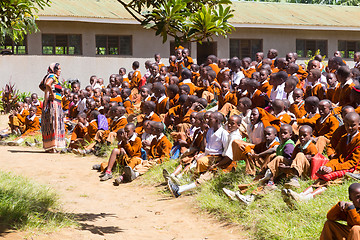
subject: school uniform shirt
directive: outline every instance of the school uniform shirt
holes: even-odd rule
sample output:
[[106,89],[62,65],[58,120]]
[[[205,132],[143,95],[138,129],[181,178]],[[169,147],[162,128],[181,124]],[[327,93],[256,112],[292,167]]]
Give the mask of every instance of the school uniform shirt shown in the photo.
[[235,93],[230,93],[230,91],[227,91],[225,95],[221,94],[219,95],[218,102],[218,109],[220,110],[227,102],[230,103],[235,106],[237,105],[237,98]]
[[128,123],[127,118],[124,116],[120,116],[122,117],[116,117],[112,120],[111,121],[109,125],[109,128],[110,132],[115,132],[115,133],[122,128],[124,128]]
[[77,105],[77,109],[78,113],[82,113],[86,111],[87,110],[86,105],[86,98],[84,98],[78,102]]
[[231,75],[231,82],[232,86],[237,85],[239,85],[241,80],[241,79],[245,78],[245,77],[242,71],[240,70],[237,72],[232,72]]
[[156,107],[155,112],[158,114],[166,114],[167,112],[167,107],[169,104],[169,99],[165,94],[159,98],[156,102]]
[[276,89],[272,88],[274,89],[271,90],[270,97],[271,100],[280,99],[280,100],[287,99],[286,93],[284,89],[285,87],[285,83],[278,85]]
[[268,95],[269,99],[270,98],[270,94],[271,94],[272,87],[269,83],[268,80],[265,80],[259,87],[258,89],[262,92]]
[[309,140],[308,142],[303,145],[300,144],[300,143],[296,145],[294,151],[293,151],[291,159],[295,159],[296,155],[301,152],[302,153],[305,155],[309,155],[313,156],[318,153],[318,151],[315,145],[312,141],[313,140]]
[[222,155],[224,150],[227,146],[228,138],[229,133],[221,126],[218,130],[214,131],[213,127],[209,129],[206,135],[206,141],[207,143],[205,147],[205,155]]
[[276,115],[276,118],[280,118],[279,119],[281,122],[281,124],[289,124],[291,122],[291,118],[287,113],[286,111],[283,111]]
[[241,140],[242,138],[241,134],[240,133],[239,129],[238,129],[234,131],[229,133],[228,137],[228,141],[223,153],[223,156],[227,156],[228,157],[232,160],[233,160],[233,156],[232,143],[234,140]]
[[155,135],[144,132],[141,136],[141,140],[144,141],[149,141],[151,143],[152,141],[155,137]]
[[264,141],[264,125],[262,121],[259,121],[259,122],[253,125],[252,123],[248,124],[247,129],[247,133],[249,137],[249,142],[253,144],[258,144]]
[[80,126],[78,123],[75,127],[71,135],[71,141],[74,141],[79,138],[84,138],[87,133],[88,128],[87,130],[88,123],[86,121],[86,123],[84,127],[80,127]]
[[128,143],[126,144],[122,141],[119,142],[118,147],[120,148],[124,148],[128,157],[132,158],[133,157],[141,157],[141,152],[142,142],[141,140],[135,132],[128,141]]
[[317,119],[315,125],[313,134],[317,137],[322,136],[327,137],[325,138],[331,139],[331,137],[332,135],[339,126],[339,123],[337,119],[330,113],[325,117],[323,118],[321,117]]
[[35,113],[31,118],[30,115],[26,116],[25,120],[25,124],[26,128],[24,135],[25,134],[33,132],[40,130],[40,126],[39,119],[36,115]]
[[282,143],[277,147],[276,152],[276,156],[283,156],[284,158],[291,159],[293,151],[294,151],[295,146],[294,142],[290,139],[289,138],[286,142]]
[[298,103],[292,103],[289,108],[289,112],[293,113],[296,118],[301,118],[306,115],[307,111],[306,113],[304,106],[306,101],[302,100]]
[[354,205],[350,205],[344,212],[340,206],[340,202],[339,202],[331,208],[327,214],[327,219],[331,221],[345,221],[347,222],[347,226],[352,227],[355,225],[360,225],[360,213],[359,215],[360,209],[356,209]]
[[152,141],[150,147],[150,158],[156,159],[154,158],[160,158],[169,157],[172,146],[172,144],[171,143],[163,133],[162,132],[158,138],[155,136]]

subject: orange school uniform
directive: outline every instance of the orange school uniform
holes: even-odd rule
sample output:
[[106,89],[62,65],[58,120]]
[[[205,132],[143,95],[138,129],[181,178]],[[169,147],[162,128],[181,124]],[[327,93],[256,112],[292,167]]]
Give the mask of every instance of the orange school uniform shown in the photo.
[[262,92],[268,95],[269,98],[270,96],[272,87],[269,83],[268,80],[265,80],[259,87],[258,89]]
[[156,107],[155,111],[158,115],[162,114],[166,114],[168,112],[169,106],[169,98],[164,95],[163,97],[159,99],[160,101],[161,102],[157,101],[156,102]]
[[161,161],[165,160],[163,159],[170,156],[170,151],[172,147],[172,145],[171,143],[164,134],[162,134],[158,137],[160,138],[154,138],[151,143],[150,148],[150,154],[149,158],[152,159],[161,159]]
[[247,69],[242,68],[242,71],[245,77],[248,78],[252,78],[252,74],[257,71],[255,70],[257,69],[250,67]]
[[231,93],[228,91],[225,95],[224,97],[221,93],[218,97],[218,109],[221,109],[225,104],[226,103],[228,102],[235,106],[237,105],[237,98],[235,93]]
[[295,103],[291,104],[288,110],[295,115],[296,118],[301,118],[306,115],[307,112],[306,111],[304,105],[305,107],[305,101],[303,100],[298,103]]
[[141,81],[141,74],[139,70],[138,70],[134,71],[134,72],[131,79],[130,86],[131,89],[136,88],[138,88]]
[[29,118],[29,114],[25,119],[25,126],[26,128],[24,133],[23,134],[23,135],[27,135],[28,134],[33,133],[40,130],[40,124],[39,119],[36,115],[36,114]]

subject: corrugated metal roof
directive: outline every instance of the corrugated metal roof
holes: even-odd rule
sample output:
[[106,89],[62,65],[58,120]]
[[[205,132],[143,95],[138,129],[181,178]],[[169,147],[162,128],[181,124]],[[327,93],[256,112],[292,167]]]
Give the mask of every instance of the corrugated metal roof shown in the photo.
[[[314,27],[318,26],[323,27],[337,27],[352,28],[356,29],[360,28],[360,7],[325,5],[303,4],[279,3],[253,2],[237,1],[233,1],[234,17],[229,21],[237,27],[251,25],[255,25],[259,27],[273,27],[292,26],[299,29],[303,27]],[[73,18],[74,22],[78,18],[94,19],[125,20],[129,21],[134,20],[131,15],[127,12],[121,4],[115,0],[52,0],[51,7],[46,7],[45,9],[38,12],[39,20],[44,20],[48,17],[68,18]]]
[[315,26],[360,27],[360,7],[327,5],[307,4],[277,3],[255,2],[234,2],[233,7],[234,11],[234,17],[230,21],[235,24],[254,24],[283,25],[306,26]]

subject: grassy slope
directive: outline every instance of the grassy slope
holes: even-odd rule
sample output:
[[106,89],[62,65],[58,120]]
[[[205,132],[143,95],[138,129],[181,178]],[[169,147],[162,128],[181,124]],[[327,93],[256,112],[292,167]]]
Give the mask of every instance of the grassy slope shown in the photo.
[[[348,196],[347,190],[349,185],[355,181],[347,180],[342,185],[329,187],[325,192],[307,203],[299,203],[292,209],[286,205],[281,196],[281,184],[279,184],[279,189],[275,190],[260,198],[257,198],[255,202],[249,206],[245,206],[237,202],[229,200],[223,193],[221,189],[224,187],[234,191],[238,190],[237,185],[241,183],[247,183],[252,180],[243,174],[243,167],[239,166],[236,172],[227,174],[221,174],[209,182],[201,186],[195,193],[195,197],[199,206],[203,209],[215,215],[222,220],[238,223],[246,229],[249,233],[249,237],[256,239],[318,239],[325,221],[327,212],[333,205],[342,200],[347,200]],[[141,180],[141,184],[151,185],[163,183],[162,170],[164,168],[171,170],[176,167],[178,161],[172,160],[154,168],[144,175]],[[300,182],[303,190],[313,182],[309,180]]]
[[21,230],[34,229],[38,229],[46,231],[50,231],[60,227],[69,226],[75,223],[73,221],[69,214],[65,214],[59,211],[58,198],[56,194],[49,187],[38,184],[28,179],[8,173],[0,171],[0,225],[3,227],[12,228]]

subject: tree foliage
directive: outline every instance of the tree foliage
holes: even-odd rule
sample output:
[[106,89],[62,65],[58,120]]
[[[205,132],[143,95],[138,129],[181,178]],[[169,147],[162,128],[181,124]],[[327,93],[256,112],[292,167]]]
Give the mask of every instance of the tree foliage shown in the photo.
[[36,31],[37,27],[35,22],[37,9],[41,8],[42,9],[49,4],[49,0],[0,0],[0,7],[0,42],[3,42],[5,36],[8,36],[16,42],[23,41],[24,35],[32,33]]
[[292,3],[311,4],[318,4],[333,5],[337,5],[356,6],[360,6],[360,0],[242,0],[244,1],[248,1],[267,2],[281,2]]
[[173,37],[177,43],[184,42],[201,42],[205,40],[211,40],[213,36],[221,36],[226,37],[234,28],[229,22],[229,18],[233,17],[230,0],[136,0],[126,1],[118,0],[132,16],[146,28],[155,30],[157,35],[161,36],[164,42],[166,42],[169,36]]

